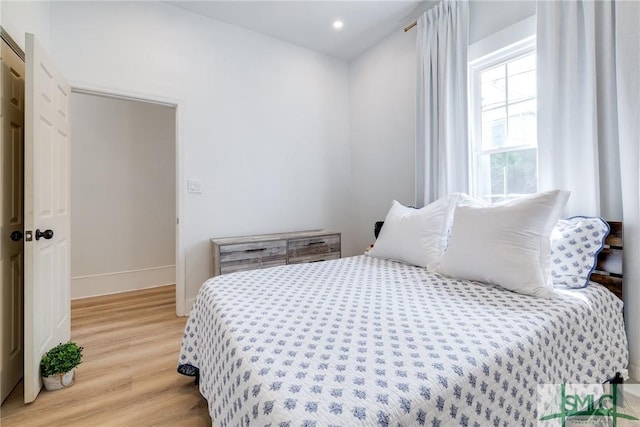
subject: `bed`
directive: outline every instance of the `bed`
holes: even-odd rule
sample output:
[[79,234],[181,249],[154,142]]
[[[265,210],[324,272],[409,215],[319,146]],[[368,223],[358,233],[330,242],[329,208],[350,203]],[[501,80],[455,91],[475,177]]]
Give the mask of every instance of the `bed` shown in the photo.
[[[178,365],[180,373],[197,376],[201,393],[207,401],[214,426],[364,426],[535,425],[537,417],[536,388],[538,384],[606,382],[627,367],[628,353],[620,299],[604,286],[594,282],[580,289],[557,289],[555,299],[540,298],[507,290],[497,285],[451,278],[430,270],[394,260],[363,255],[325,262],[284,266],[218,276],[203,283],[186,325]],[[601,269],[613,265],[611,258],[618,247],[601,252]],[[615,274],[602,276],[609,286],[619,278]]]

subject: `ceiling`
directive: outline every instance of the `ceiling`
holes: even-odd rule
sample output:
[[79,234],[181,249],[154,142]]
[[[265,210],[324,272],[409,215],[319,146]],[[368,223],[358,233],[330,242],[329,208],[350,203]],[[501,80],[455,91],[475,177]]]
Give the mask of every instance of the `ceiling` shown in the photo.
[[[305,0],[275,1],[252,1],[236,0],[234,1],[167,1],[172,5],[195,13],[238,26],[348,61],[356,57],[395,31],[402,31],[402,27],[414,21],[417,16],[435,1],[405,0],[388,1],[382,0],[336,1],[309,1]],[[331,24],[338,19],[344,22],[344,27],[340,30],[335,30]]]

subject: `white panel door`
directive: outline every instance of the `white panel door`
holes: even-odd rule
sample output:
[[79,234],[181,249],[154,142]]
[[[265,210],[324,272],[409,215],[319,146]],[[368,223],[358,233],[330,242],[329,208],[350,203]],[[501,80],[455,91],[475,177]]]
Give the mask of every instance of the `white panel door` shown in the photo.
[[0,186],[2,193],[0,200],[0,276],[2,280],[2,287],[0,291],[0,329],[1,333],[0,396],[3,401],[22,377],[23,373],[23,254],[23,215],[22,211],[23,193],[24,100],[24,62],[10,47],[6,42],[2,39],[1,58],[1,73],[0,110],[2,135],[0,151]]
[[24,257],[25,323],[24,346],[25,356],[24,379],[25,403],[35,400],[42,386],[39,371],[39,363],[42,355],[52,347],[70,339],[70,142],[69,102],[70,87],[32,34],[26,34],[25,153],[25,194],[24,207],[25,236]]

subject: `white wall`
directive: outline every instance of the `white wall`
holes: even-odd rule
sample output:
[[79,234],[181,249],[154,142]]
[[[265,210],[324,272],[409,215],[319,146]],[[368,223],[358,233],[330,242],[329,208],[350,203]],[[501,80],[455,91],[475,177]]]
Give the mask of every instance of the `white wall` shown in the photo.
[[176,216],[175,179],[175,109],[167,106],[77,93],[71,93],[71,131],[73,138],[71,153],[71,231],[73,242],[71,249],[71,298],[111,293],[175,283],[175,220]]
[[348,72],[344,62],[226,24],[204,18],[160,2],[52,2],[51,7],[51,33],[50,52],[72,85],[153,98],[170,99],[178,104],[178,130],[183,170],[182,189],[186,188],[186,180],[192,178],[202,180],[202,195],[183,193],[182,240],[186,255],[185,272],[188,298],[192,298],[209,274],[209,238],[213,237],[316,228],[328,228],[343,232],[343,253],[351,255],[351,234],[347,222],[351,181],[348,112]]
[[401,29],[350,63],[350,119],[351,127],[353,198],[354,204],[351,214],[352,226],[356,248],[362,252],[373,240],[373,222],[384,219],[393,199],[408,205],[414,204],[415,188],[414,160],[415,110],[415,32],[403,33]]
[[470,21],[469,35],[470,43],[474,43],[478,41],[536,13],[536,2],[529,0],[517,0],[509,1],[499,0],[495,1],[489,0],[472,0],[469,5],[470,7],[469,11]]
[[22,49],[25,50],[25,32],[36,34],[40,43],[45,49],[49,49],[50,19],[50,1],[3,1],[0,1],[0,22],[2,26]]

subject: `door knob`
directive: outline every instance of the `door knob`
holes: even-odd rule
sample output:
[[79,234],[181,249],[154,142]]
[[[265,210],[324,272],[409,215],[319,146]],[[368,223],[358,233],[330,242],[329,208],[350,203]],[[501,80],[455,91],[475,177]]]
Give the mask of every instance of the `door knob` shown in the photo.
[[22,231],[16,230],[10,233],[10,239],[15,242],[19,241],[23,238],[23,234]]
[[36,240],[38,240],[41,238],[47,239],[48,240],[54,237],[54,232],[50,229],[48,229],[43,232],[38,229],[37,228],[35,235]]

